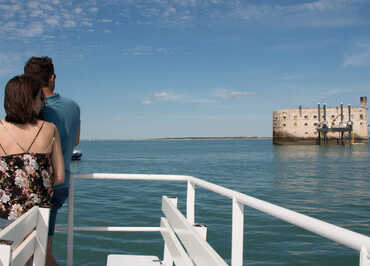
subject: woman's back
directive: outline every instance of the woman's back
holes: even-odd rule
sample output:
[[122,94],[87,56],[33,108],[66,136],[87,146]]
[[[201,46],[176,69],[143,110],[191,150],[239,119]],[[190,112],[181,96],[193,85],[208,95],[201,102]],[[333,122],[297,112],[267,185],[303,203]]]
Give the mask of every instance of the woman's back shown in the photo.
[[11,123],[1,120],[0,123],[0,156],[7,155],[26,153],[34,153],[51,154],[55,133],[55,126],[51,123],[39,120],[34,124],[26,123],[28,124],[19,124]]
[[38,120],[36,124],[25,124],[19,125],[2,120],[0,123],[0,217],[9,220],[13,220],[20,216],[35,205],[46,207],[50,207],[50,199],[52,195],[53,187],[53,173],[51,165],[50,155],[53,147],[55,132],[55,127],[53,124]]

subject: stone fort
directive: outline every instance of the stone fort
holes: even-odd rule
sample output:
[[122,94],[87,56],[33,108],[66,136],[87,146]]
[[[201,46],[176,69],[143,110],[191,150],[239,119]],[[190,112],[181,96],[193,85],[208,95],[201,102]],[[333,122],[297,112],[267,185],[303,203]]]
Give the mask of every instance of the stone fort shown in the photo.
[[345,106],[341,105],[336,107],[328,107],[318,104],[318,108],[303,108],[300,106],[295,109],[286,109],[278,110],[273,112],[273,144],[312,144],[335,143],[368,143],[368,131],[367,108],[367,97],[360,97],[360,107]]

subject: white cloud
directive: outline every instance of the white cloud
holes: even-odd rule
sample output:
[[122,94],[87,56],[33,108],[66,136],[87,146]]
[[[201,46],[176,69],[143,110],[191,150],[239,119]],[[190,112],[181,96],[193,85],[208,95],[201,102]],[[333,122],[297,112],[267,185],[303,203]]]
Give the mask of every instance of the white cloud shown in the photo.
[[357,54],[354,54],[348,57],[344,62],[344,66],[362,67],[363,66],[370,66],[370,51],[366,52],[360,53]]
[[297,6],[303,9],[314,10],[323,11],[341,9],[352,4],[353,4],[354,1],[342,0],[318,0],[320,1],[316,1],[309,3],[305,3]]
[[47,4],[42,4],[41,7],[42,9],[50,11],[54,10],[52,6]]
[[[23,30],[31,22],[35,22],[35,18],[43,25],[42,32],[48,34],[54,34],[59,28],[66,28],[70,31],[81,29],[89,31],[85,26],[91,27],[98,21],[105,23],[123,23],[123,21],[107,18],[99,20],[96,16],[99,11],[104,9],[115,17],[119,15],[123,20],[143,24],[161,23],[168,24],[187,24],[197,20],[207,23],[213,22],[222,23],[226,20],[236,21],[245,20],[255,20],[261,23],[295,27],[305,26],[312,27],[332,27],[354,25],[368,25],[370,22],[361,11],[363,7],[367,7],[368,0],[319,0],[289,1],[283,4],[265,0],[256,1],[224,0],[137,0],[113,0],[106,4],[93,0],[81,1],[83,2],[52,0],[31,0],[27,1],[17,0],[0,0],[0,10],[3,11],[0,17],[1,27],[9,22],[16,22],[17,26],[13,28],[0,29],[1,40],[38,36],[34,34],[24,34]],[[155,55],[172,53],[167,49],[142,46],[126,50],[126,55]]]
[[140,45],[133,48],[126,49],[122,52],[126,55],[137,56],[144,56],[163,55],[168,55],[173,54],[173,51],[166,48],[155,48],[151,46],[146,46]]
[[184,100],[184,96],[182,95],[171,93],[165,91],[161,91],[149,95],[147,98],[140,103],[145,104],[151,104],[155,102],[166,101],[175,101]]
[[44,32],[44,28],[42,24],[43,23],[37,22],[33,22],[28,26],[20,31],[21,36],[28,38],[33,37],[39,36]]
[[32,18],[33,17],[41,17],[45,14],[44,13],[41,9],[33,9],[30,14]]
[[223,100],[234,99],[257,94],[254,92],[245,91],[231,90],[221,89],[217,89],[216,92],[208,97],[202,97],[190,95],[184,95],[172,93],[165,91],[160,91],[152,94],[140,103],[145,104],[150,104],[158,102],[176,102],[183,103],[202,104],[206,104],[217,103],[221,99]]
[[321,89],[322,92],[324,92],[324,94],[331,95],[336,95],[348,93],[350,93],[353,91],[346,89]]
[[[47,34],[49,36],[54,35],[54,31],[60,29],[61,27],[71,31],[76,28],[85,27],[84,30],[87,30],[85,26],[92,26],[97,12],[98,8],[90,6],[93,0],[84,2],[78,6],[71,1],[49,0],[42,0],[38,1],[34,0],[29,1],[15,0],[0,0],[0,40],[16,40],[14,39],[24,40],[27,38],[32,38]],[[86,14],[83,10],[87,10],[91,11]]]
[[154,97],[163,98],[164,97],[168,97],[168,93],[164,91],[162,92],[161,92],[153,94]]
[[278,79],[287,81],[294,80],[302,78],[302,75],[286,74],[282,76]]
[[28,1],[28,6],[31,8],[35,8],[33,9],[39,8],[40,5],[41,4],[35,1],[30,1],[29,3]]
[[13,31],[17,29],[17,22],[13,21],[9,22],[8,22],[3,25],[2,24],[2,29],[0,31],[9,32]]
[[1,53],[0,51],[0,77],[5,77],[10,78],[10,76],[15,76],[13,75],[19,74],[19,69],[23,69],[24,60],[26,53],[15,53],[9,52]]
[[0,9],[1,9],[11,12],[16,12],[21,9],[21,5],[17,4],[12,4],[14,5],[8,4],[9,5],[4,4],[0,4]]
[[83,8],[75,8],[74,11],[76,14],[81,14],[83,10],[81,9]]
[[162,15],[166,17],[171,16],[176,14],[176,9],[172,7],[170,7],[163,13],[164,14]]
[[194,99],[190,99],[189,102],[193,103],[204,104],[214,103],[217,101],[213,99],[201,98],[192,98]]
[[[195,6],[199,3],[201,2],[198,0],[175,0],[174,2],[182,6],[190,6],[194,7]],[[210,0],[211,2],[214,0]]]
[[143,100],[141,103],[144,105],[148,105],[152,104],[152,101],[150,100]]
[[0,76],[9,74],[9,69],[8,65],[10,65],[12,65],[8,63],[10,63],[10,56],[8,54],[0,53]]
[[225,89],[217,89],[215,93],[214,94],[215,97],[218,98],[223,99],[238,98],[246,96],[254,95],[256,94],[255,92],[241,91],[237,91]]
[[93,8],[89,8],[89,10],[91,13],[95,13],[98,12],[99,8],[95,7],[91,7]]
[[336,27],[369,24],[369,20],[363,16],[359,16],[360,12],[356,12],[366,5],[366,0],[310,0],[305,3],[277,4],[265,4],[265,1],[260,4],[250,4],[250,2],[245,2],[246,4],[242,2],[235,2],[235,8],[231,8],[230,14],[223,12],[220,14],[228,17],[233,16],[243,20],[255,20],[264,23],[270,24],[278,21],[278,25],[282,26],[297,27]]
[[76,26],[76,22],[70,19],[68,21],[67,19],[64,23],[64,27],[68,28],[72,28]]
[[52,26],[56,26],[59,25],[59,21],[57,17],[50,17],[46,19],[45,18],[45,22],[50,25]]
[[343,64],[344,66],[355,67],[363,67],[370,66],[370,43],[362,42],[360,42],[355,45],[354,52],[346,58]]
[[255,93],[253,92],[236,91],[231,91],[230,95],[231,95],[232,98],[239,98],[244,96],[255,95]]
[[85,20],[81,22],[82,25],[89,26],[89,27],[93,26],[93,23],[87,20]]

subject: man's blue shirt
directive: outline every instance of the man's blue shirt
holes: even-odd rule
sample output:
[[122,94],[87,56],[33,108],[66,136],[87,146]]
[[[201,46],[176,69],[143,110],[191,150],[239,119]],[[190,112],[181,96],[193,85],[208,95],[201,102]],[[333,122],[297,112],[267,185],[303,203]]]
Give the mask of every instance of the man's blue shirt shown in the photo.
[[64,156],[65,172],[65,182],[55,187],[68,187],[70,178],[70,163],[76,139],[80,125],[80,109],[77,103],[70,99],[62,97],[58,94],[54,94],[54,95],[46,98],[45,105],[43,109],[43,117],[45,121],[51,122],[55,124],[58,130],[60,136],[63,155]]

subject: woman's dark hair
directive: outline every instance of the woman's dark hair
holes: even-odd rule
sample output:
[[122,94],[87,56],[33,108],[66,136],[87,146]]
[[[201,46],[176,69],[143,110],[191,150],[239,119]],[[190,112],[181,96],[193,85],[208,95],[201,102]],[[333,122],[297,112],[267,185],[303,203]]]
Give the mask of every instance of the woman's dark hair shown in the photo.
[[19,75],[21,76],[16,76],[10,80],[8,82],[5,88],[4,107],[6,114],[5,120],[8,122],[24,124],[27,123],[35,123],[37,120],[39,115],[33,109],[33,104],[38,94],[41,89],[41,82],[38,80],[26,75]]

